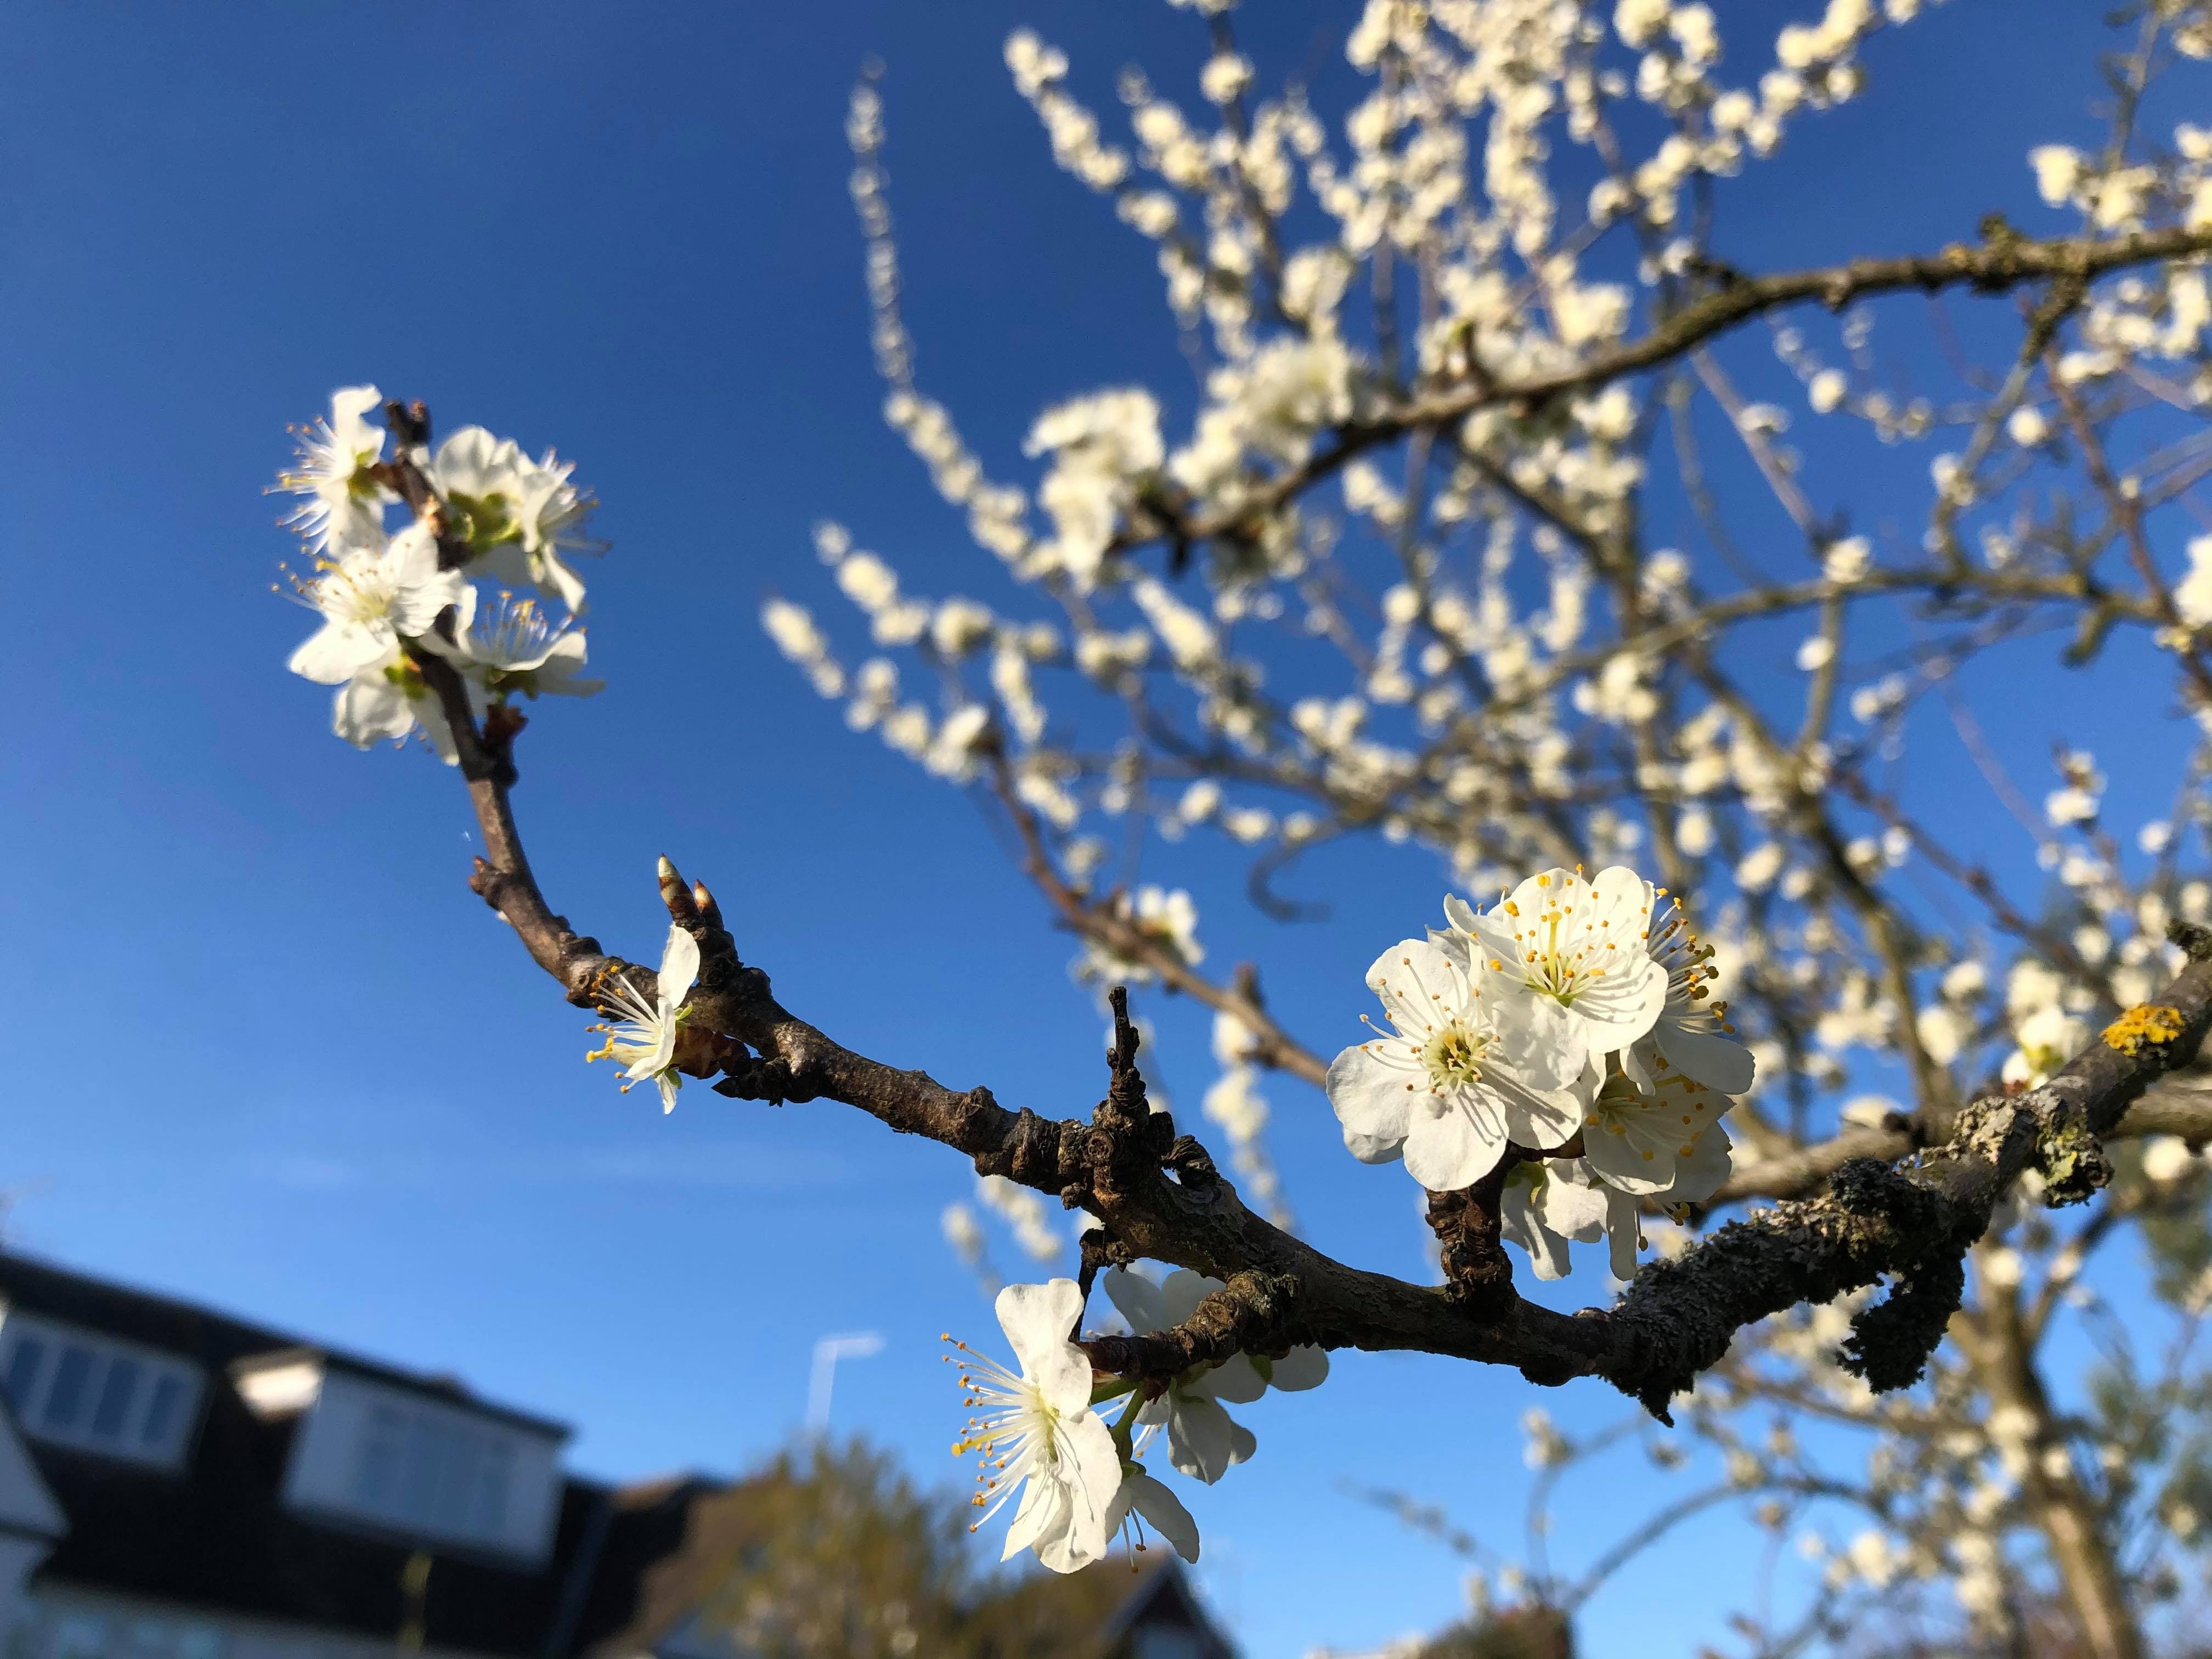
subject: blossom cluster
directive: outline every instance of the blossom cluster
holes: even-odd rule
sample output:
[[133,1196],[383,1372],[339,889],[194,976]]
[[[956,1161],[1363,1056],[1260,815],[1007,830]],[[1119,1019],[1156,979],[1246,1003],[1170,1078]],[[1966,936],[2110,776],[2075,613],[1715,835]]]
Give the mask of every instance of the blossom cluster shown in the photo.
[[[333,730],[358,748],[419,732],[450,765],[459,758],[447,715],[420,672],[426,654],[451,664],[465,689],[472,717],[518,696],[593,695],[604,683],[585,678],[584,586],[569,557],[594,547],[580,532],[593,502],[551,451],[534,460],[514,441],[472,426],[456,430],[434,450],[386,459],[387,430],[369,418],[382,401],[377,387],[359,385],[334,392],[329,415],[299,431],[298,456],[275,487],[301,500],[284,522],[301,537],[311,571],[295,580],[295,597],[317,613],[321,625],[289,659],[291,672],[335,688]],[[403,500],[394,459],[413,466],[434,492],[435,502],[393,532],[386,518]]]
[[1679,904],[1623,865],[1595,874],[1555,867],[1528,878],[1486,911],[1448,896],[1445,927],[1395,945],[1370,968],[1366,982],[1381,1001],[1389,1029],[1340,1053],[1326,1082],[1348,1149],[1364,1163],[1401,1160],[1425,1188],[1447,1192],[1474,1186],[1511,1155],[1502,1212],[1504,1232],[1528,1251],[1540,1278],[1565,1273],[1571,1240],[1607,1237],[1613,1274],[1630,1277],[1641,1244],[1640,1206],[1678,1206],[1711,1197],[1729,1176],[1730,1142],[1721,1116],[1753,1083],[1756,1065],[1713,993],[1710,957]]
[[[1051,1570],[1068,1573],[1103,1558],[1115,1538],[1126,1535],[1140,1550],[1146,1523],[1188,1562],[1200,1559],[1199,1529],[1181,1499],[1140,1461],[1164,1437],[1169,1464],[1179,1474],[1210,1486],[1255,1453],[1257,1437],[1228,1414],[1224,1405],[1256,1402],[1269,1388],[1295,1392],[1319,1386],[1328,1372],[1328,1355],[1317,1347],[1296,1347],[1278,1357],[1239,1352],[1168,1379],[1133,1379],[1097,1373],[1076,1338],[1086,1298],[1075,1280],[1061,1278],[1039,1285],[1009,1285],[995,1297],[996,1312],[1017,1364],[1010,1368],[954,1340],[965,1404],[976,1412],[952,1450],[980,1453],[976,1528],[1011,1501],[1017,1505],[1002,1550],[1005,1559],[1030,1549]],[[1151,1334],[1183,1323],[1222,1282],[1179,1269],[1160,1282],[1118,1267],[1103,1275],[1107,1296],[1133,1332]]]
[[[595,695],[605,683],[586,677],[585,586],[570,560],[575,553],[601,550],[581,532],[594,503],[551,451],[533,460],[517,443],[472,425],[458,429],[436,447],[386,457],[389,431],[369,418],[383,402],[378,388],[364,385],[336,390],[328,416],[298,431],[298,455],[275,488],[300,500],[283,522],[301,537],[311,574],[295,579],[295,597],[319,616],[319,627],[289,659],[291,672],[334,688],[333,731],[358,749],[418,732],[450,766],[460,757],[447,711],[422,672],[431,661],[450,667],[473,724],[517,697]],[[676,1048],[700,961],[696,941],[683,927],[672,926],[652,996],[616,976],[605,990],[612,1018],[587,1060],[614,1059],[622,1068],[623,1091],[650,1080],[667,1112],[682,1086]],[[400,528],[387,522],[410,476],[423,493]]]

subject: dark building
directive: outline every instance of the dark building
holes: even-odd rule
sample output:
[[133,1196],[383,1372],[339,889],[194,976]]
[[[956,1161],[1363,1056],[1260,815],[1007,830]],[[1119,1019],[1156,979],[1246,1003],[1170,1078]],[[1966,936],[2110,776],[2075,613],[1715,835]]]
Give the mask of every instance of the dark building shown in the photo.
[[[563,1471],[566,1425],[476,1397],[454,1380],[410,1372],[190,1304],[77,1274],[16,1254],[0,1255],[0,1619],[13,1659],[365,1659],[395,1649],[505,1659],[742,1659],[696,1616],[712,1569],[715,1514],[743,1500],[744,1489],[694,1477],[617,1489]],[[1118,1583],[1079,1647],[1098,1659],[1230,1659],[1172,1563]]]

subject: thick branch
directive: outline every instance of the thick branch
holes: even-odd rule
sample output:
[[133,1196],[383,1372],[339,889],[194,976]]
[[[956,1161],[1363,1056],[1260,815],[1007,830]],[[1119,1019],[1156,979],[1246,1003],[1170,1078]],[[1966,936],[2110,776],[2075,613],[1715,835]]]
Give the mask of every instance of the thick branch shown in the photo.
[[[2034,1166],[2057,1199],[2086,1198],[2104,1176],[2098,1141],[2157,1076],[2195,1053],[2212,1008],[2212,937],[2188,931],[2192,959],[2158,1000],[2171,1013],[2139,1040],[2098,1042],[2041,1089],[1968,1107],[1952,1141],[1905,1173],[1869,1159],[1846,1166],[1828,1196],[1781,1205],[1727,1227],[1678,1260],[1647,1267],[1613,1309],[1564,1316],[1507,1295],[1493,1304],[1358,1269],[1334,1260],[1249,1211],[1194,1146],[1118,1084],[1087,1122],[1006,1110],[982,1087],[963,1091],[854,1053],[781,1006],[760,969],[743,964],[710,900],[669,872],[661,887],[671,914],[700,939],[702,964],[688,1025],[702,1041],[683,1063],[698,1075],[724,1070],[719,1092],[773,1101],[833,1098],[862,1109],[899,1132],[924,1135],[965,1152],[981,1172],[1002,1174],[1099,1215],[1120,1249],[1219,1277],[1235,1286],[1190,1327],[1113,1356],[1163,1373],[1207,1358],[1226,1341],[1263,1352],[1299,1344],[1434,1352],[1515,1367],[1540,1383],[1599,1375],[1663,1416],[1669,1399],[1723,1355],[1736,1328],[1803,1301],[1821,1302],[1891,1273],[1905,1275],[1905,1291],[1860,1318],[1857,1359],[1877,1385],[1908,1380],[1942,1331],[1942,1286],[2014,1178]],[[622,969],[551,915],[521,859],[501,785],[472,787],[489,843],[513,848],[515,863],[477,874],[538,958],[580,1001],[605,973]],[[1914,1306],[1912,1289],[1933,1284],[1933,1305]]]

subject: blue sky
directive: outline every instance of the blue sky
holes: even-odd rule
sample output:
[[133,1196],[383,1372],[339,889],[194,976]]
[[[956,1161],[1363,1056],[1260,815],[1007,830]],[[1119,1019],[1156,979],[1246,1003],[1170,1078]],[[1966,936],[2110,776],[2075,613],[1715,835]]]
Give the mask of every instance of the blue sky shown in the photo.
[[[17,629],[0,678],[18,719],[0,769],[10,857],[0,902],[26,1018],[2,1181],[30,1186],[9,1225],[25,1247],[429,1370],[576,1424],[575,1464],[605,1476],[745,1467],[794,1428],[818,1334],[878,1328],[888,1347],[840,1375],[836,1415],[939,1474],[956,1404],[934,1351],[939,1329],[983,1334],[989,1314],[935,1236],[938,1210],[969,1185],[958,1160],[826,1103],[773,1109],[690,1091],[672,1118],[581,1066],[583,1026],[465,887],[471,825],[455,781],[418,754],[358,756],[326,735],[324,695],[281,671],[306,617],[268,592],[289,545],[261,489],[331,386],[362,380],[579,459],[615,552],[591,573],[599,700],[544,713],[524,741],[520,811],[552,902],[619,951],[651,955],[654,855],[707,879],[787,1003],[860,1050],[1058,1115],[1084,1110],[1102,1086],[1097,1018],[975,806],[842,725],[760,641],[752,617],[766,591],[825,598],[807,526],[834,514],[928,592],[994,591],[991,574],[877,413],[840,124],[853,70],[870,53],[889,64],[891,174],[922,380],[1002,470],[1039,407],[1097,384],[1182,375],[1146,250],[1059,173],[997,59],[1017,21],[1067,46],[1097,103],[1129,58],[1181,88],[1203,54],[1189,15],[1143,4],[591,5],[116,7],[40,1],[12,10],[0,104],[0,580]],[[1204,1498],[1208,1589],[1257,1656],[1376,1639],[1452,1615],[1453,1564],[1338,1492],[1340,1480],[1407,1486],[1517,1542],[1519,1380],[1413,1357],[1344,1356],[1329,1389],[1254,1408],[1262,1455]],[[1956,0],[1869,55],[1875,96],[1794,132],[1783,161],[1725,187],[1727,256],[1755,269],[1935,246],[1995,205],[2039,223],[2022,155],[2030,143],[2082,136],[2094,9],[2054,0]],[[1289,939],[1243,907],[1234,860],[1196,843],[1158,872],[1206,893],[1216,960],[1258,956],[1285,1016],[1318,1048],[1351,1038],[1362,966],[1434,904],[1435,872],[1371,847],[1335,862],[1336,918]],[[1320,1097],[1278,1081],[1276,1146],[1310,1236],[1370,1266],[1421,1272],[1408,1183],[1349,1170]],[[1274,7],[1253,46],[1264,68],[1340,82],[1344,6]],[[1592,1651],[1632,1626],[1652,1654],[1690,1651],[1705,1597],[1654,1632],[1644,1595],[1678,1596],[1679,1554],[1596,1611]],[[1193,1106],[1207,1078],[1202,1021],[1164,1010],[1162,1059],[1170,1090]],[[1801,7],[1739,3],[1735,61]],[[1569,1419],[1614,1413],[1595,1385],[1545,1401]],[[1694,1548],[1753,1547],[1717,1523]]]

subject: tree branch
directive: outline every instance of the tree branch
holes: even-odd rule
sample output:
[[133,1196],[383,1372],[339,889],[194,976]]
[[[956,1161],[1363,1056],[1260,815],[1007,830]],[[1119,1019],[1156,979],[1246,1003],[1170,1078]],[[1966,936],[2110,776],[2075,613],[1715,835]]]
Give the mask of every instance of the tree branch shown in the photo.
[[[1535,405],[1664,364],[1754,318],[1785,307],[1817,300],[1832,311],[1869,295],[1915,289],[1931,294],[1962,284],[1988,294],[2052,277],[2083,283],[2117,270],[2212,251],[2212,229],[2168,228],[2107,239],[2031,240],[2003,228],[1979,245],[1954,244],[1931,254],[1852,260],[1843,264],[1753,278],[1734,277],[1675,312],[1639,337],[1564,369],[1504,382],[1479,373],[1470,383],[1430,393],[1338,430],[1335,441],[1307,460],[1261,483],[1235,506],[1198,518],[1174,517],[1170,535],[1182,543],[1238,532],[1370,450],[1415,429],[1443,426],[1486,407]],[[1159,538],[1133,538],[1130,545]]]
[[[1420,1286],[1340,1263],[1246,1209],[1199,1144],[1146,1102],[1124,993],[1116,989],[1110,1086],[1087,1121],[1006,1110],[983,1086],[960,1091],[848,1049],[776,1001],[767,973],[742,961],[713,896],[662,861],[659,890],[668,915],[698,942],[701,963],[675,1055],[677,1068],[732,1097],[779,1103],[830,1098],[963,1152],[979,1173],[1002,1175],[1097,1215],[1113,1259],[1147,1257],[1219,1278],[1225,1285],[1176,1330],[1094,1341],[1094,1362],[1148,1378],[1169,1376],[1239,1350],[1277,1353],[1294,1346],[1419,1351],[1512,1366],[1539,1384],[1600,1376],[1666,1421],[1669,1401],[1723,1357],[1736,1330],[1770,1315],[1896,1275],[1889,1298],[1860,1313],[1844,1362],[1880,1389],[1915,1379],[1958,1304],[1963,1254],[1987,1228],[1993,1207],[2021,1172],[2038,1170],[2051,1204],[2086,1200],[2110,1175],[2099,1145],[2158,1077],[2192,1059],[2212,1018],[2212,931],[2180,925],[2172,931],[2190,960],[2154,1006],[2131,1011],[2040,1089],[1978,1101],[1957,1113],[1950,1139],[1894,1168],[1903,1147],[1826,1164],[1831,1191],[1757,1212],[1638,1276],[1613,1308],[1564,1315],[1522,1300],[1511,1288],[1510,1261],[1495,1248],[1496,1183],[1438,1197],[1431,1218],[1462,1259],[1448,1286]],[[479,726],[452,665],[426,653],[417,661],[450,724],[485,845],[471,880],[573,1003],[605,1007],[615,975],[650,994],[651,972],[604,952],[552,911],[532,872],[511,809],[516,715],[498,708]],[[1060,881],[1033,820],[1025,820],[1000,764],[998,781],[1022,823],[1040,883],[1092,917],[1099,911]],[[417,509],[435,525],[436,499],[425,481]],[[399,477],[419,471],[403,445]]]

